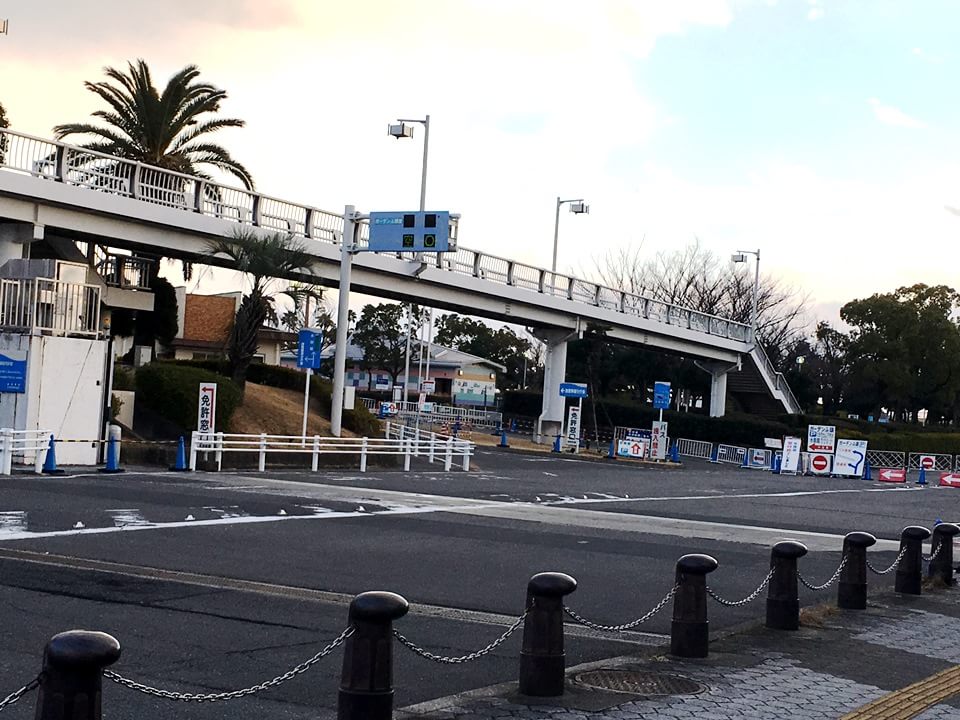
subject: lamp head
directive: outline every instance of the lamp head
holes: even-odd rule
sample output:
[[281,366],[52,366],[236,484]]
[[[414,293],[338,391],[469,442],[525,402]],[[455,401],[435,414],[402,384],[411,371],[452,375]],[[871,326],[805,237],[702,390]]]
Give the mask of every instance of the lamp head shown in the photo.
[[401,122],[397,124],[388,124],[388,134],[397,139],[406,138],[412,138],[414,130],[413,126],[406,123]]

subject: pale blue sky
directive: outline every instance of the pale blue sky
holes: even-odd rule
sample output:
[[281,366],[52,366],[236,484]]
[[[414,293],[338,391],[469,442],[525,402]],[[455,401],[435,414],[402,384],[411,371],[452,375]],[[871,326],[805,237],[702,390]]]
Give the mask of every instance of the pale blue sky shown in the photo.
[[[617,247],[642,245],[642,254],[680,247],[696,238],[723,257],[738,248],[761,248],[764,270],[810,293],[816,315],[833,319],[843,301],[917,282],[956,283],[960,219],[944,207],[960,205],[960,106],[953,91],[960,64],[954,46],[960,3],[932,0],[911,2],[820,0],[388,0],[169,1],[165,6],[128,0],[0,2],[0,17],[10,18],[10,35],[0,37],[0,96],[16,129],[47,137],[56,123],[83,119],[97,104],[81,82],[101,78],[101,68],[143,56],[161,80],[187,63],[199,63],[204,78],[230,91],[223,112],[247,119],[249,127],[220,135],[268,194],[339,211],[348,203],[365,210],[414,208],[419,196],[421,137],[398,142],[385,135],[387,121],[432,115],[428,206],[462,213],[462,244],[531,263],[550,265],[555,196],[587,198],[592,214],[561,217],[559,268],[584,271]],[[216,290],[234,281],[220,272],[213,277]]]

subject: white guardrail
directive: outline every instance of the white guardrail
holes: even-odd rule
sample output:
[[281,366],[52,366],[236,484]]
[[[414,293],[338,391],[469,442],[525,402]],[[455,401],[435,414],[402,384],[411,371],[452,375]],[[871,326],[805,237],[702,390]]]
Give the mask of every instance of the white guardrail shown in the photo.
[[446,470],[450,470],[455,462],[465,471],[469,470],[471,457],[476,449],[472,442],[387,422],[386,438],[361,438],[256,434],[218,433],[206,434],[193,431],[191,438],[189,468],[195,472],[199,453],[212,453],[220,471],[224,453],[256,453],[258,457],[258,469],[264,472],[268,454],[310,454],[312,463],[311,470],[318,471],[320,455],[358,455],[360,472],[366,472],[368,456],[403,456],[405,470],[409,470],[412,457],[426,456],[429,462],[442,461]]
[[22,464],[28,464],[32,461],[36,474],[41,473],[46,453],[52,433],[48,430],[16,430],[5,428],[0,430],[0,475],[11,475],[13,463],[15,459]]
[[[450,423],[458,421],[462,424],[477,427],[489,427],[494,428],[502,426],[503,416],[500,412],[480,410],[447,405],[434,404],[431,412],[419,412],[421,422]],[[417,402],[400,401],[390,403],[398,407],[397,415],[409,419],[418,415],[419,406]],[[381,401],[373,398],[359,398],[363,405],[374,414],[378,413]]]
[[[2,168],[36,177],[234,222],[297,235],[322,242],[340,244],[344,220],[340,214],[292,203],[251,191],[219,184],[203,179],[13,131],[0,129],[0,147],[7,146],[0,161]],[[425,261],[439,269],[558,297],[714,336],[745,342],[750,340],[750,327],[745,324],[586,280],[458,246],[455,252],[424,254]],[[366,242],[366,225],[361,230],[361,245]]]

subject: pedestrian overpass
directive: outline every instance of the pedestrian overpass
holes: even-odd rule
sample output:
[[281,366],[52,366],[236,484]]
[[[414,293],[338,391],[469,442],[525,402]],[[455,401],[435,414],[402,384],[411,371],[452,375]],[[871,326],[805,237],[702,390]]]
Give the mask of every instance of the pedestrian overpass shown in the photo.
[[[229,258],[210,255],[209,242],[245,227],[298,235],[315,259],[311,275],[291,275],[289,279],[338,286],[343,215],[68,145],[0,128],[0,263],[23,256],[23,236],[39,239],[49,232],[79,241],[230,268]],[[728,383],[731,392],[752,394],[792,413],[801,412],[798,402],[747,325],[582,279],[458,246],[455,252],[424,255],[422,262],[393,253],[357,253],[353,263],[351,289],[364,293],[532,327],[546,346],[542,433],[550,436],[562,427],[565,406],[557,388],[565,378],[566,343],[591,327],[602,327],[610,340],[692,357],[711,377],[710,414],[724,415]],[[359,244],[366,242],[366,226],[361,227]]]

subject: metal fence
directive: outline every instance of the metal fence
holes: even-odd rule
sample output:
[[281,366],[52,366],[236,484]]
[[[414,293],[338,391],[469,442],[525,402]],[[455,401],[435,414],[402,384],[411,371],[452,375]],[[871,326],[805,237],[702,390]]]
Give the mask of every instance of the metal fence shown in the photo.
[[712,443],[704,441],[693,440],[679,437],[676,441],[679,455],[705,459],[709,459],[712,457],[713,447]]
[[8,428],[0,429],[0,475],[11,475],[14,462],[25,465],[33,464],[35,473],[41,473],[46,451],[53,436],[49,430],[16,430]]
[[748,449],[744,447],[722,444],[717,445],[717,453],[716,462],[743,465]]
[[873,450],[867,450],[867,461],[873,468],[906,468],[906,453],[897,451]]
[[45,278],[0,280],[0,327],[7,331],[73,336],[98,337],[100,333],[100,289],[97,285],[69,282]]
[[[501,412],[481,410],[447,405],[434,404],[430,412],[419,411],[419,403],[401,401],[392,403],[399,408],[396,416],[408,421],[419,415],[422,421],[436,423],[450,423],[459,422],[465,426],[494,428],[501,427],[503,420],[503,416]],[[373,398],[359,398],[363,405],[372,412],[377,413],[379,409],[381,401]]]
[[[952,471],[954,467],[954,455],[930,453],[915,453],[911,452],[908,456],[908,464],[907,469],[920,469],[942,471]],[[932,467],[924,460],[928,458],[932,459]]]
[[277,454],[310,455],[312,471],[318,471],[321,455],[357,455],[360,472],[366,472],[368,456],[400,456],[404,458],[404,469],[409,471],[411,457],[426,456],[431,463],[437,460],[443,461],[445,470],[450,470],[456,460],[465,471],[469,470],[470,458],[476,449],[472,442],[395,424],[387,423],[386,438],[360,438],[226,433],[192,433],[189,468],[196,471],[199,453],[213,454],[218,470],[222,468],[223,453],[255,453],[258,457],[258,469],[264,472],[268,455]]

